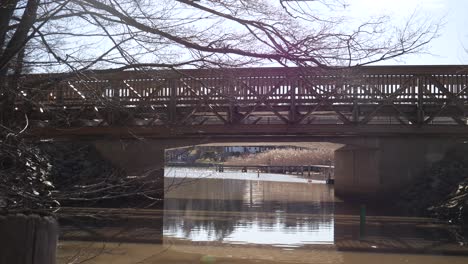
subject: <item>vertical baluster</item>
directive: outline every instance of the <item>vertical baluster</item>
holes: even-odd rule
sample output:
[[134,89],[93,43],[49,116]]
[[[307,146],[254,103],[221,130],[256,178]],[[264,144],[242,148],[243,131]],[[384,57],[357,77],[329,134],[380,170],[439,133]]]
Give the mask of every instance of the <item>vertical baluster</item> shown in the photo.
[[56,89],[56,104],[63,106],[64,104],[64,87],[63,82],[58,82],[58,87]]

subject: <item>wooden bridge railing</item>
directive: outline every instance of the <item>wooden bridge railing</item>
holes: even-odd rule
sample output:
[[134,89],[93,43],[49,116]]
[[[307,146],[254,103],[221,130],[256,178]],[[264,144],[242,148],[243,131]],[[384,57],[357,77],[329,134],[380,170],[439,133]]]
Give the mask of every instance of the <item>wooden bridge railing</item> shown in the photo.
[[[468,104],[468,66],[374,66],[349,69],[257,68],[236,69],[161,71],[105,73],[89,73],[81,77],[61,78],[61,75],[43,75],[26,77],[25,88],[20,97],[35,96],[35,102],[39,101],[41,112],[59,109],[78,110],[90,117],[90,112],[108,109],[124,108],[135,118],[145,118],[149,115],[156,114],[159,123],[195,123],[208,118],[210,122],[233,123],[252,123],[266,115],[280,122],[291,124],[310,122],[311,117],[322,115],[327,112],[335,116],[338,123],[368,123],[377,117],[389,117],[401,124],[428,124],[442,118],[460,125],[466,124],[465,114]],[[107,120],[103,123],[111,124],[112,120]],[[103,117],[94,115],[94,119]]]

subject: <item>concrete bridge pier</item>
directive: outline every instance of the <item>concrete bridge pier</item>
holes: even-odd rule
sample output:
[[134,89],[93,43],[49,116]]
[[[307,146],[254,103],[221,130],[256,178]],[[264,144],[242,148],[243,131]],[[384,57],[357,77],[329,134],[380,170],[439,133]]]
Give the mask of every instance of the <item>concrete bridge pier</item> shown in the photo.
[[379,197],[383,198],[401,192],[408,184],[412,182],[418,177],[425,177],[422,173],[434,163],[442,159],[448,149],[461,142],[458,140],[446,138],[391,137],[389,138],[382,137],[357,141],[358,144],[349,144],[335,151],[335,192],[338,196],[347,197]]

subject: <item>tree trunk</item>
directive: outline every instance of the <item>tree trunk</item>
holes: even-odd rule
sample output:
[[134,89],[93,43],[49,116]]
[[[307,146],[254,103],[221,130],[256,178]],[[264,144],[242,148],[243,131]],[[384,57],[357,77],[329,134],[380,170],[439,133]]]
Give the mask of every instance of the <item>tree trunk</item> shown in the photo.
[[56,250],[58,238],[58,225],[56,221],[53,217],[43,217],[36,215],[27,216],[18,214],[16,215],[0,216],[0,264],[56,264]]

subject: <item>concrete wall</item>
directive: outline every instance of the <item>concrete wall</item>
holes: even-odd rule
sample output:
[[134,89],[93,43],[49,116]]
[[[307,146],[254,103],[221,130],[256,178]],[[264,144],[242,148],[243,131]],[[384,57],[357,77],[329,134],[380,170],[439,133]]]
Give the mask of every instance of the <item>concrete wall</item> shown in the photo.
[[362,145],[356,145],[357,140],[351,145],[346,146],[335,151],[335,190],[337,195],[342,196],[362,195],[365,196],[379,196],[384,197],[399,192],[418,177],[424,177],[424,171],[428,169],[433,163],[442,159],[448,149],[461,142],[460,140],[448,138],[426,138],[404,137],[387,137],[383,138],[375,138],[368,141],[361,141]]
[[379,171],[382,185],[386,189],[391,191],[396,190],[403,185],[413,181],[416,178],[421,176],[423,172],[427,169],[434,163],[442,159],[448,149],[459,143],[458,140],[438,138],[388,138],[380,140],[379,152],[381,157],[379,165],[380,167]]

